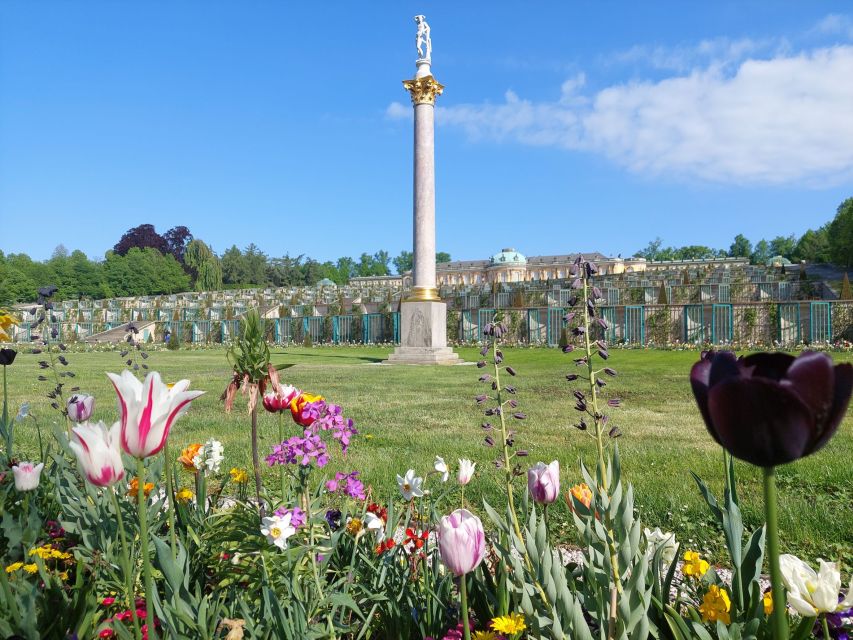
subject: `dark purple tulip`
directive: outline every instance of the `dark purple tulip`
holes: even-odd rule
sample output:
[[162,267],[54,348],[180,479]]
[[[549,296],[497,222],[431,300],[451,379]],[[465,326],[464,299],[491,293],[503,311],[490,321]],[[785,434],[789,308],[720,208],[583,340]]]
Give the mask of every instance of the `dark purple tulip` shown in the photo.
[[586,266],[587,275],[590,276],[594,275],[598,273],[598,269],[596,264],[592,262],[588,262],[587,261]]
[[489,348],[488,346],[484,346],[480,351],[480,355],[485,356],[486,356],[489,350]]
[[518,401],[514,399],[510,399],[508,402],[508,405],[512,408],[516,408],[518,405]]
[[529,456],[529,452],[526,450],[518,450],[516,453],[517,456],[521,457],[525,457]]
[[526,419],[526,414],[522,412],[517,412],[513,414],[513,418],[520,420]]
[[621,430],[617,427],[613,427],[609,432],[609,437],[613,438],[617,438],[621,436]]
[[846,411],[853,389],[853,366],[847,364],[833,365],[831,358],[824,353],[806,352],[796,358],[786,353],[759,353],[737,359],[729,352],[710,352],[691,369],[691,385],[706,427],[714,439],[734,456],[758,466],[769,467],[794,461],[821,449],[835,433]]
[[491,376],[489,374],[485,374],[481,376],[480,375],[479,381],[482,382],[486,382],[490,380],[491,380]]
[[511,376],[515,376],[516,374],[516,372],[513,367],[509,366],[506,367],[506,372],[510,374]]
[[579,377],[579,375],[577,374],[568,374],[567,373],[566,378],[569,382],[577,380]]
[[564,353],[571,353],[575,348],[572,344],[568,344],[561,348]]
[[584,334],[585,332],[585,327],[581,326],[579,326],[572,329],[572,333],[576,336],[580,336]]
[[599,378],[596,378],[595,381],[596,385],[600,388],[606,386],[606,382],[603,380]]
[[605,374],[614,377],[618,374],[617,373],[614,369],[608,367],[604,369]]
[[585,421],[585,420],[582,419],[577,425],[573,425],[579,430],[583,431],[587,430],[588,427]]
[[592,294],[594,299],[599,299],[603,298],[602,292],[599,288],[594,286],[592,289]]
[[621,405],[621,401],[617,398],[607,400],[607,404],[611,407],[618,407]]
[[510,385],[506,385],[504,388],[505,391],[510,394],[516,394],[517,390],[515,386]]
[[587,407],[586,403],[582,400],[578,400],[575,406],[576,411],[584,412],[586,411]]
[[570,323],[572,321],[575,316],[575,312],[569,312],[564,315],[564,320],[566,323]]
[[481,424],[481,428],[485,430],[489,431],[493,429],[493,425],[489,422],[485,422]]
[[8,366],[14,363],[17,354],[16,350],[9,348],[0,349],[0,365],[4,366]]
[[38,288],[38,295],[43,297],[48,298],[54,295],[58,289],[55,285],[47,285],[49,286]]
[[585,396],[583,392],[579,390],[574,390],[573,395],[578,401],[582,401],[585,400]]
[[484,440],[485,444],[490,447],[494,446],[495,442],[494,439],[490,436],[486,436]]
[[578,279],[574,280],[572,284],[572,288],[575,289],[581,289],[583,286],[583,282],[582,280],[578,278]]
[[606,319],[602,318],[603,317],[599,317],[595,319],[597,323],[598,323],[601,328],[606,330],[609,326],[609,324]]
[[486,362],[484,361],[478,361],[477,363],[477,367],[480,368],[482,368],[486,366]]
[[487,395],[481,394],[483,395],[479,395],[474,398],[477,403],[477,404],[481,404],[485,403],[488,399]]
[[598,353],[599,357],[600,357],[606,361],[609,357],[609,352],[605,350],[599,348]]

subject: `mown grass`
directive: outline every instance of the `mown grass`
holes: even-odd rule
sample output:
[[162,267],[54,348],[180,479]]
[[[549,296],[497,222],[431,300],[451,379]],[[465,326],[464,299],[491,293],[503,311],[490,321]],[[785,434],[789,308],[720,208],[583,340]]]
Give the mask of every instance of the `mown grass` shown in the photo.
[[[480,410],[472,400],[483,388],[477,380],[482,371],[472,366],[428,367],[378,365],[391,349],[378,347],[276,348],[272,361],[294,365],[283,373],[283,380],[339,403],[361,431],[345,460],[338,454],[324,472],[359,470],[379,499],[397,495],[395,475],[412,467],[422,475],[431,470],[435,454],[454,464],[462,456],[478,462],[478,476],[466,492],[466,500],[502,504],[501,474],[492,463],[498,451],[484,446]],[[605,391],[624,400],[623,407],[611,411],[612,422],[624,432],[619,441],[625,478],[634,484],[640,516],[648,526],[674,530],[687,545],[717,553],[721,539],[689,473],[693,471],[721,492],[721,453],[704,428],[690,392],[687,373],[698,357],[697,352],[613,350],[609,364],[619,371]],[[808,558],[853,558],[853,438],[849,416],[835,437],[823,451],[777,471],[782,488],[780,519],[783,549]],[[575,367],[571,358],[554,349],[505,349],[506,362],[519,372],[513,382],[518,388],[519,408],[529,416],[517,429],[517,447],[530,450],[529,462],[560,460],[564,487],[580,481],[579,459],[592,467],[595,454],[592,439],[570,426],[576,421],[570,385],[564,376]],[[224,350],[155,352],[147,362],[167,380],[191,378],[193,387],[207,392],[177,424],[171,440],[173,453],[189,443],[216,437],[225,444],[227,466],[250,467],[249,422],[242,399],[227,416],[219,397],[230,377]],[[99,398],[95,418],[115,421],[114,394],[103,371],[120,371],[123,362],[116,351],[68,354],[76,385]],[[37,381],[39,356],[22,354],[8,370],[12,412],[24,401],[31,402],[32,414],[44,428],[58,417],[44,397],[50,383]],[[745,522],[749,530],[762,523],[761,482],[759,473],[747,464],[736,464]],[[17,449],[22,458],[39,455],[34,420],[21,424]],[[275,441],[278,427],[274,415],[261,415],[262,449],[265,453]],[[458,353],[469,362],[479,359],[475,348],[461,348]],[[569,522],[564,504],[551,522]],[[571,543],[571,528],[565,524],[560,529]],[[297,432],[289,418],[286,423],[290,433]],[[518,478],[519,491],[524,487],[525,478]],[[850,360],[848,355],[836,355],[836,360]]]

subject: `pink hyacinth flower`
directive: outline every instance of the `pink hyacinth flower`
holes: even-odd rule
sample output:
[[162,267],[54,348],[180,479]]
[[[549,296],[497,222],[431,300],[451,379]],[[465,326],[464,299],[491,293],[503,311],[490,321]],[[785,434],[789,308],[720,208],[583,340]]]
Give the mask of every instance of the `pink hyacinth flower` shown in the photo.
[[472,572],[484,558],[486,549],[484,528],[480,519],[465,509],[457,509],[448,516],[443,516],[439,524],[437,533],[440,556],[442,561],[457,577]]
[[86,422],[75,426],[72,430],[72,438],[69,445],[76,455],[81,472],[91,484],[102,487],[110,486],[122,479],[126,475],[121,456],[120,441],[120,423],[116,422],[108,431],[103,422],[93,423]]
[[124,451],[137,458],[145,458],[156,454],[163,448],[174,420],[189,408],[190,403],[205,392],[199,391],[188,391],[189,380],[181,380],[170,387],[163,383],[158,372],[150,372],[146,377],[144,382],[140,382],[130,371],[124,370],[121,375],[108,373],[117,393],[119,406],[121,413],[121,445]]
[[544,504],[551,504],[558,498],[560,486],[559,465],[558,460],[554,460],[549,465],[539,462],[533,467],[528,470],[528,487],[531,495],[536,502]]

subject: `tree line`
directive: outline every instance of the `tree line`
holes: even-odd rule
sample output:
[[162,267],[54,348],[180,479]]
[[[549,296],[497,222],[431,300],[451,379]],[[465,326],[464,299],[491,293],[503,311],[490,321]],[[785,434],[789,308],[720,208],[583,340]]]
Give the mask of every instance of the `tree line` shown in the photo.
[[777,236],[771,240],[761,239],[754,244],[742,234],[737,234],[728,249],[716,249],[701,245],[692,245],[680,247],[664,247],[660,238],[650,241],[648,245],[635,254],[652,261],[699,259],[708,259],[724,257],[737,257],[748,258],[752,264],[765,264],[776,256],[781,256],[793,262],[830,263],[846,267],[853,267],[853,198],[848,198],[838,206],[834,219],[817,229],[809,229],[801,236]]
[[[0,250],[0,306],[35,300],[37,288],[48,283],[57,285],[57,299],[102,298],[167,294],[191,290],[206,291],[233,288],[297,286],[314,285],[326,278],[338,284],[346,284],[352,277],[392,275],[392,266],[399,275],[413,268],[412,252],[404,251],[394,258],[384,249],[373,254],[363,253],[357,258],[342,257],[334,261],[319,262],[305,255],[270,257],[253,244],[241,250],[235,245],[218,255],[203,241],[194,237],[186,226],[177,226],[160,235],[151,224],[143,224],[128,230],[102,260],[92,260],[79,250],[70,252],[60,244],[47,261],[36,261],[23,253],[6,255]],[[436,262],[445,262],[451,259],[449,254],[439,251]]]

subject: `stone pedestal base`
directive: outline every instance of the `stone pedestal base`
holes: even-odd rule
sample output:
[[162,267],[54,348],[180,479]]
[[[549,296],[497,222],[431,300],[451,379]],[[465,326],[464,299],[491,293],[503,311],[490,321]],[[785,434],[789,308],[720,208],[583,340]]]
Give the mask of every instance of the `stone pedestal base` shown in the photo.
[[446,344],[446,304],[442,302],[403,302],[401,306],[401,344],[389,357],[387,362],[393,364],[454,364],[461,363],[461,359]]

